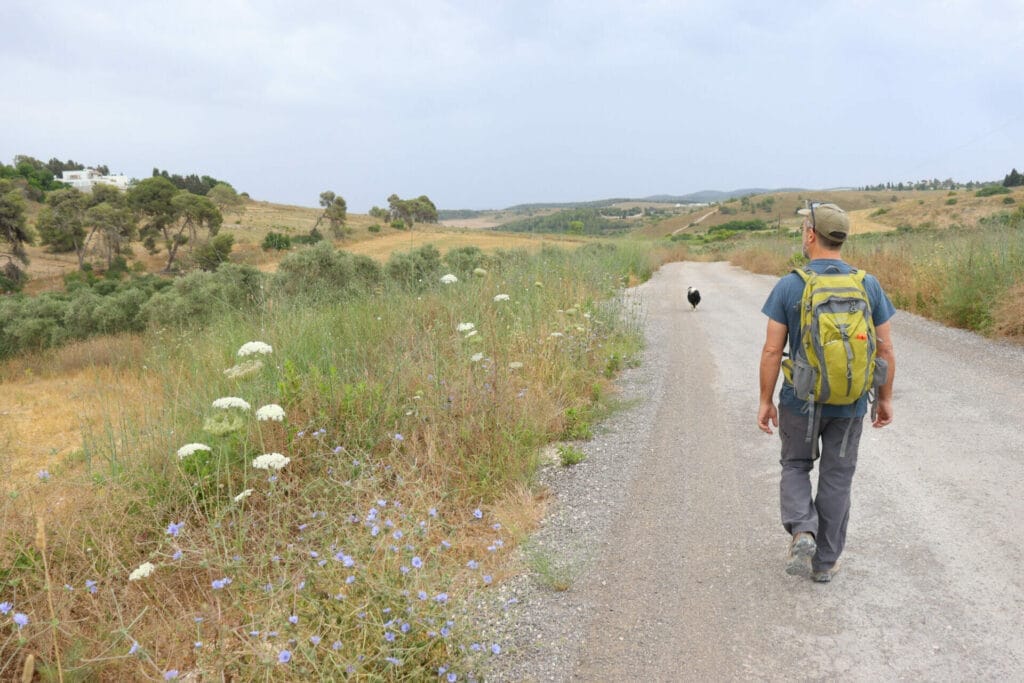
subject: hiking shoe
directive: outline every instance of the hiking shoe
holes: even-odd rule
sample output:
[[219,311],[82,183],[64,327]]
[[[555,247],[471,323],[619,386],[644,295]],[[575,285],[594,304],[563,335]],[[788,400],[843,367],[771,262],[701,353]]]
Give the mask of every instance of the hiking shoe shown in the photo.
[[813,535],[809,532],[798,532],[791,540],[787,562],[786,573],[790,575],[806,575],[810,570],[810,560],[816,552],[816,544]]
[[838,563],[827,569],[825,569],[812,571],[811,576],[812,581],[819,583],[826,583],[830,582],[839,569]]

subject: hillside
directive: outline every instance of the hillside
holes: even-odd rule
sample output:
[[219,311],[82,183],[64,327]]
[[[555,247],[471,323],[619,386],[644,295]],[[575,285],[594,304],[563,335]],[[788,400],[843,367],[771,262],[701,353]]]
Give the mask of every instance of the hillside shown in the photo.
[[801,222],[796,210],[804,207],[806,201],[832,202],[849,211],[853,233],[895,230],[902,226],[918,228],[926,227],[947,228],[958,225],[971,226],[981,218],[1024,202],[1024,189],[1016,187],[1010,193],[978,198],[975,191],[869,191],[849,190],[772,192],[743,199],[732,199],[714,206],[687,207],[681,213],[647,223],[637,230],[637,234],[653,238],[684,232],[698,233],[730,221],[757,219],[786,228],[795,229]]

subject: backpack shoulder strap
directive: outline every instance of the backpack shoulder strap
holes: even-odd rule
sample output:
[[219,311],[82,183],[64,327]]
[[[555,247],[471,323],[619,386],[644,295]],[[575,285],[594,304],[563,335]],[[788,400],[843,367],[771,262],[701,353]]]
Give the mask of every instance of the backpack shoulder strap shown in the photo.
[[805,267],[806,268],[793,269],[792,272],[798,274],[802,279],[806,283],[814,273],[809,268]]

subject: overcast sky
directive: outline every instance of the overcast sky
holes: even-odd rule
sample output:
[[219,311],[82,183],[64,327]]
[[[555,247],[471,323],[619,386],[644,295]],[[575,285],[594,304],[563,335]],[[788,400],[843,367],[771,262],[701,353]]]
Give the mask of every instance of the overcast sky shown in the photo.
[[144,179],[156,168],[215,176],[261,200],[315,206],[320,192],[331,189],[347,199],[350,211],[363,213],[395,192],[404,198],[427,194],[441,209],[506,207],[518,203],[574,201],[756,187],[824,188],[923,178],[993,180],[1024,166],[1024,6],[1022,0],[783,2],[723,0],[442,1],[218,0],[129,1],[0,0],[0,62],[4,76],[0,112],[0,160],[10,164],[16,154],[75,161]]

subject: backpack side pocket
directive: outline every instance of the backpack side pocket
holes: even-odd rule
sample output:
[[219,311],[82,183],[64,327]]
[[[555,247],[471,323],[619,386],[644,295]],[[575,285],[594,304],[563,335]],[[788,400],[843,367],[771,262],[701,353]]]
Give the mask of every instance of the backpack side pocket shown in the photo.
[[818,371],[807,362],[807,360],[799,356],[793,358],[792,367],[792,382],[796,396],[800,401],[805,401],[815,394],[818,380]]

